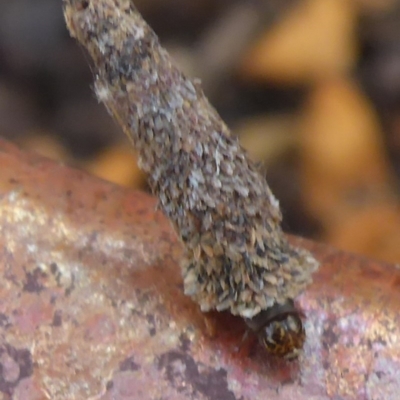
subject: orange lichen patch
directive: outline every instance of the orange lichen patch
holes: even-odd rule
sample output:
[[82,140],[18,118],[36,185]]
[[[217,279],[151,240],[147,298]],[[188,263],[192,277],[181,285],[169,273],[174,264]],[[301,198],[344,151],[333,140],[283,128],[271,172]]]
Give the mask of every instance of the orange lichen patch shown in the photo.
[[325,232],[325,241],[344,249],[361,253],[389,261],[399,260],[400,236],[399,221],[400,213],[396,196],[393,190],[395,179],[385,155],[382,137],[376,115],[372,107],[355,83],[346,79],[336,79],[317,86],[311,95],[302,120],[299,139],[302,157],[301,173],[304,201],[310,212],[322,222]]
[[55,138],[44,132],[32,132],[28,135],[24,136],[22,140],[19,140],[19,144],[27,150],[36,152],[41,155],[49,158],[55,160],[68,160],[70,157],[68,153],[64,147]]
[[137,188],[143,186],[145,181],[145,174],[138,168],[137,159],[133,150],[129,147],[120,145],[111,147],[95,157],[96,158],[82,166],[86,170],[92,174],[99,177],[114,183],[125,186],[131,186]]
[[300,2],[289,11],[284,19],[263,36],[244,59],[241,68],[243,75],[251,79],[268,80],[292,84],[303,84],[347,72],[353,67],[356,57],[355,25],[356,17],[355,9],[349,0],[307,0]]
[[260,161],[268,165],[277,160],[290,149],[294,149],[297,144],[297,136],[296,136],[298,121],[293,116],[284,114],[276,117],[268,116],[258,116],[249,118],[242,120],[240,124],[236,126],[234,131],[240,138],[240,143],[249,153],[252,159],[256,161]]
[[388,195],[392,177],[391,172],[385,157],[378,122],[372,107],[361,93],[357,85],[347,79],[334,79],[318,86],[311,95],[304,114],[300,131],[300,139],[302,155],[302,183],[304,187],[305,204],[325,223],[338,218],[343,207],[347,204],[350,209],[355,202],[371,198],[383,198]]
[[357,5],[358,5],[363,12],[389,12],[395,8],[397,4],[396,0],[351,0]]
[[340,224],[333,226],[327,235],[327,240],[334,245],[345,250],[351,251],[386,260],[395,263],[400,260],[400,210],[397,203],[388,201],[378,203],[354,208]]

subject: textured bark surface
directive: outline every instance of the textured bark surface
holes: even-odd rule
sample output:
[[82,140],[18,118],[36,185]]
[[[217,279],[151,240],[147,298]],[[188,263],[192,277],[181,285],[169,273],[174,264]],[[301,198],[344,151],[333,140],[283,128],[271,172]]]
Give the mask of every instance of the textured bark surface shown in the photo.
[[17,400],[66,399],[136,400],[173,399],[287,399],[352,399],[397,400],[400,392],[400,269],[396,266],[375,262],[296,238],[290,239],[294,244],[308,247],[321,263],[313,282],[297,300],[306,314],[307,340],[300,360],[291,363],[270,357],[256,344],[239,349],[245,329],[244,322],[228,313],[202,313],[196,303],[184,295],[179,263],[182,249],[167,219],[155,210],[156,200],[142,193],[130,191],[104,182],[77,171],[20,151],[0,140],[0,398]]
[[154,32],[142,18],[130,0],[102,0],[92,1],[64,0],[64,13],[69,31],[88,51],[94,65],[96,94],[131,140],[139,155],[139,165],[149,176],[149,182],[153,192],[159,198],[159,206],[172,222],[185,247],[185,259],[181,262],[185,292],[198,302],[203,311],[218,310],[229,310],[235,315],[250,318],[277,303],[281,304],[296,297],[311,281],[311,274],[318,267],[315,260],[307,251],[291,246],[282,233],[280,205],[271,192],[266,181],[204,95],[198,81],[189,79],[174,64]]

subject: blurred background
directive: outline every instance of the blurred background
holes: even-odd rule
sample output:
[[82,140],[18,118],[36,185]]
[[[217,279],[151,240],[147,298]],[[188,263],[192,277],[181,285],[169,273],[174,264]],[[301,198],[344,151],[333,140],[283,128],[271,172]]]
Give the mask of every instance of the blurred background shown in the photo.
[[[400,263],[400,4],[397,0],[138,0],[134,3],[155,30],[178,63],[187,74],[201,78],[206,94],[255,160],[262,162],[270,186],[281,202],[285,230],[379,259]],[[116,183],[147,191],[145,178],[137,168],[135,155],[123,134],[96,100],[92,88],[92,76],[85,53],[69,36],[64,23],[60,0],[0,0],[0,135],[28,149],[69,164]]]

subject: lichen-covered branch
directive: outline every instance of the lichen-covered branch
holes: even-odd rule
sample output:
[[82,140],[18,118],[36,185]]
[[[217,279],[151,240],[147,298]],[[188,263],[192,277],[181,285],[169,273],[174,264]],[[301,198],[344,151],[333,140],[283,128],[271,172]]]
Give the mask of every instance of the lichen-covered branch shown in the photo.
[[172,222],[186,249],[186,258],[182,265],[185,293],[193,297],[205,312],[211,309],[228,310],[249,319],[274,304],[295,298],[311,281],[311,274],[318,264],[307,251],[291,247],[281,230],[281,214],[278,202],[271,192],[265,180],[203,94],[198,81],[187,78],[173,63],[166,51],[162,48],[156,35],[129,0],[64,0],[65,17],[70,32],[88,51],[94,63],[96,95],[120,124],[140,155],[140,165],[148,174],[152,191],[158,196],[160,207]]

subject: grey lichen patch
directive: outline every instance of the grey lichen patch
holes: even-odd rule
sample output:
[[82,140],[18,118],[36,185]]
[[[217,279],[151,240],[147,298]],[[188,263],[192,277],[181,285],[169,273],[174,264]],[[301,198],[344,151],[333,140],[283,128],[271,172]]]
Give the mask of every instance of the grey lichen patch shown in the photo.
[[103,0],[85,2],[85,8],[78,0],[64,0],[66,22],[71,33],[87,49],[95,64],[96,77],[95,88],[98,97],[121,125],[140,155],[139,165],[148,173],[150,186],[159,199],[159,206],[172,222],[187,251],[182,266],[185,293],[197,301],[203,310],[229,310],[234,314],[250,318],[274,304],[295,298],[311,281],[311,275],[318,265],[314,258],[305,250],[292,247],[283,234],[281,227],[282,217],[278,202],[271,192],[266,181],[203,94],[198,81],[189,79],[176,68],[168,54],[160,45],[157,37],[129,1]]
[[23,289],[23,290],[28,292],[39,293],[44,289],[44,286],[42,282],[46,277],[46,274],[39,268],[35,268],[32,272],[26,271],[25,270],[26,280],[24,284]]
[[120,371],[136,371],[140,369],[141,368],[140,365],[135,362],[133,356],[127,358],[120,363]]
[[175,351],[171,351],[161,355],[158,361],[158,367],[165,375],[170,384],[180,392],[184,393],[189,398],[197,398],[196,394],[201,394],[206,399],[215,399],[236,400],[234,393],[228,388],[227,375],[227,371],[223,369],[216,370],[204,367],[200,372],[199,366],[192,357],[187,354]]
[[19,381],[33,374],[33,366],[32,355],[28,349],[18,349],[6,343],[0,347],[0,392],[8,395],[12,395],[16,386],[18,385]]
[[62,315],[62,311],[60,310],[56,310],[54,313],[52,323],[51,325],[54,327],[61,327],[63,322]]

